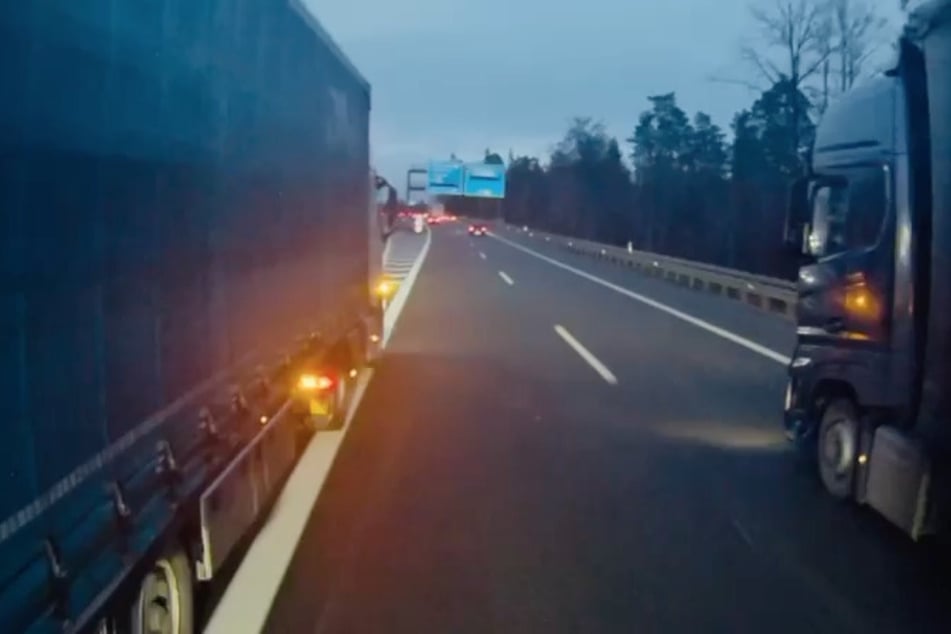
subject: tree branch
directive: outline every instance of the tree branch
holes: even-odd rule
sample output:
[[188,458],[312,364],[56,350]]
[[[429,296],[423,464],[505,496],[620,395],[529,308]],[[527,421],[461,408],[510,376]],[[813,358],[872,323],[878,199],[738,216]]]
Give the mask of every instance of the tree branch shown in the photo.
[[818,53],[817,57],[813,64],[803,71],[801,73],[799,78],[801,83],[817,72],[829,57],[831,53],[831,50],[825,50]]
[[710,82],[742,86],[754,92],[761,92],[765,90],[765,86],[753,82],[741,79],[713,75],[709,75],[705,78]]
[[777,82],[781,78],[783,74],[772,61],[764,57],[750,47],[746,46],[741,51],[742,57],[747,61],[753,63],[765,79],[772,84]]

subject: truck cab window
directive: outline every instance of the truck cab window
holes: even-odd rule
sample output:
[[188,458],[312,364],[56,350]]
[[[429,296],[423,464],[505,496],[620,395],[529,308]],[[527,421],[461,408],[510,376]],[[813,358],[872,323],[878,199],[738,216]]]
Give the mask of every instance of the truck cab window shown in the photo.
[[848,212],[848,188],[844,185],[824,185],[816,190],[813,197],[813,214],[811,231],[808,238],[807,247],[809,254],[815,257],[822,257],[836,254],[847,249],[846,234],[846,227]]
[[886,194],[885,171],[878,167],[852,171],[847,175],[847,183],[823,185],[814,192],[812,226],[806,247],[809,254],[815,257],[828,257],[845,251],[867,247],[874,245],[879,235],[886,211]]

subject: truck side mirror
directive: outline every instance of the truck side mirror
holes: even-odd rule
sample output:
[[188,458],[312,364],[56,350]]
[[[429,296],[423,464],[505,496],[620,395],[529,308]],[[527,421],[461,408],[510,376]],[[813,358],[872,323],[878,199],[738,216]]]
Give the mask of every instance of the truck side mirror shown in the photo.
[[791,185],[788,194],[784,231],[783,243],[790,253],[798,255],[803,254],[803,247],[811,218],[811,212],[809,200],[809,187],[811,180],[808,176],[804,176],[796,179]]

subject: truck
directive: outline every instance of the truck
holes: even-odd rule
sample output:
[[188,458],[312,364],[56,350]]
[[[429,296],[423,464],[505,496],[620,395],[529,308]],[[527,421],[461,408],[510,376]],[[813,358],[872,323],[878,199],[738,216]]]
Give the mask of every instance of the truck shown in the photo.
[[915,539],[947,535],[951,468],[951,155],[951,0],[926,0],[912,8],[891,69],[849,93],[829,108],[818,126],[807,175],[793,184],[786,216],[785,241],[805,258],[798,273],[797,340],[789,367],[783,419],[789,438],[813,457],[825,489],[835,497],[870,506]]
[[296,0],[175,0],[96,2],[48,1],[4,3],[0,11],[0,395],[0,473],[0,632],[194,632],[197,591],[216,579],[253,535],[309,439],[340,423],[356,378],[379,353],[381,312],[372,290],[382,248],[369,155],[370,87],[313,16]]

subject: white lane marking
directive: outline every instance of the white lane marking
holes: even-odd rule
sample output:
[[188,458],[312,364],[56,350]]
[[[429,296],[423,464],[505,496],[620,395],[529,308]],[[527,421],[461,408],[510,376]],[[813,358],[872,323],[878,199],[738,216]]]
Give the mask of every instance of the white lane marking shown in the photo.
[[413,266],[403,280],[384,313],[382,347],[386,346],[391,336],[397,320],[402,311],[411,289],[420,271],[430,248],[432,232],[427,231],[424,243]]
[[670,315],[744,347],[765,357],[784,365],[788,365],[791,359],[787,356],[701,319],[688,314],[645,296],[549,257],[492,233],[493,238],[510,246],[567,271],[666,313]]
[[[312,438],[281,492],[269,517],[249,548],[214,611],[205,630],[205,634],[255,634],[262,631],[281,582],[305,527],[312,508],[316,502],[373,374],[368,368],[358,377],[350,407],[341,430],[318,431]],[[426,239],[413,268],[404,280],[385,313],[383,345],[387,343],[429,249],[431,233],[427,232]]]
[[271,515],[266,521],[245,555],[214,611],[203,634],[254,634],[262,631],[279,587],[307,523],[310,513],[328,477],[339,449],[351,426],[351,422],[374,372],[368,369],[358,378],[343,429],[315,433],[276,501]]
[[608,383],[612,385],[617,385],[618,381],[614,374],[584,346],[579,341],[573,337],[569,331],[560,325],[554,325],[555,332],[571,347]]
[[509,285],[514,285],[514,280],[503,271],[499,271],[498,274],[502,279],[504,281]]
[[479,252],[479,255],[481,259],[485,260],[486,258],[486,256],[484,252]]

